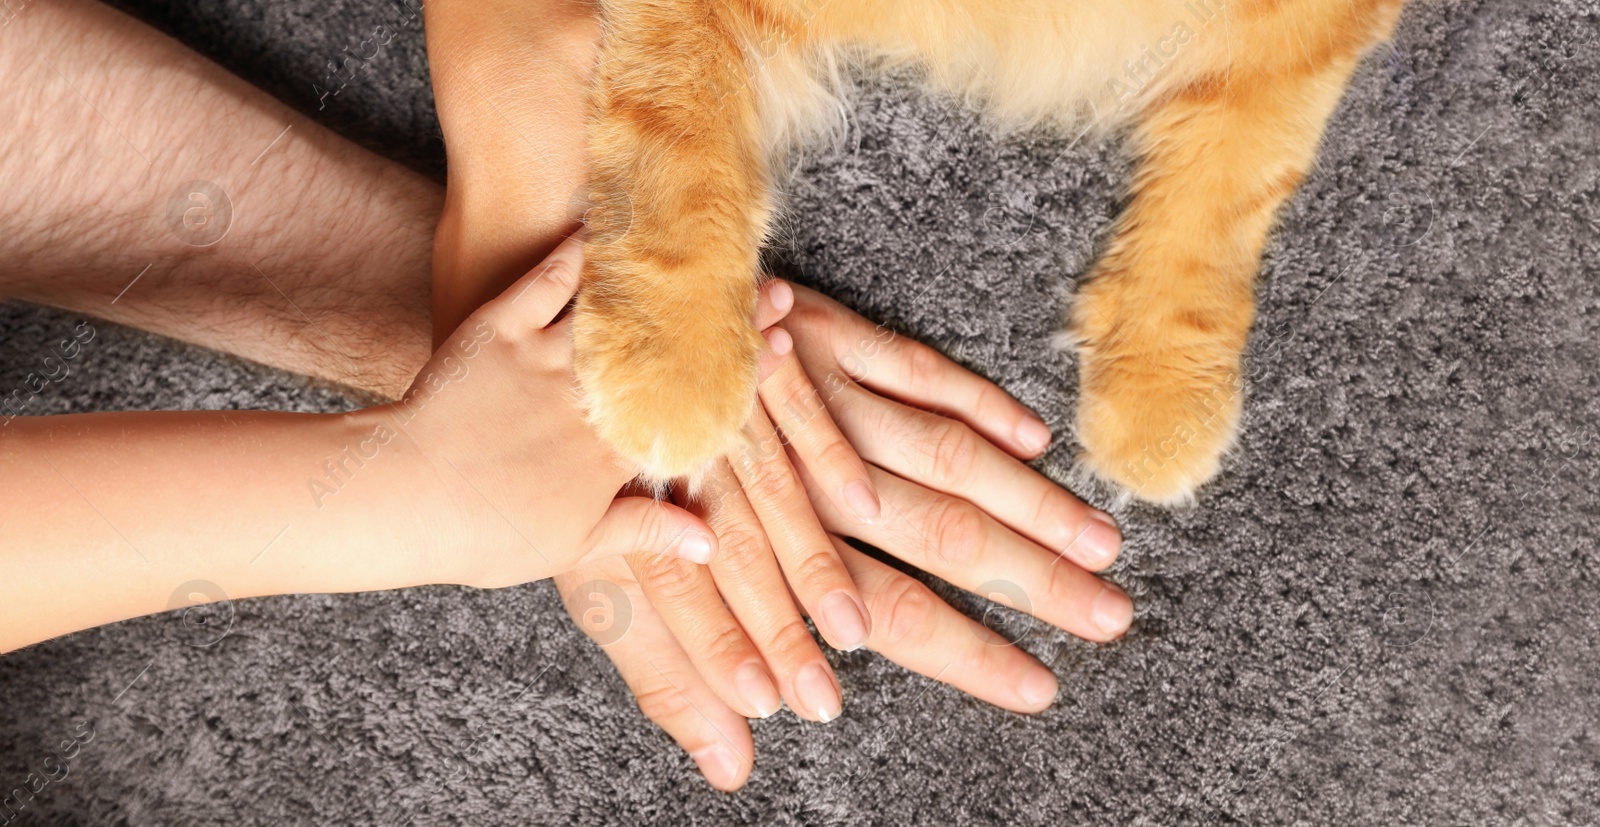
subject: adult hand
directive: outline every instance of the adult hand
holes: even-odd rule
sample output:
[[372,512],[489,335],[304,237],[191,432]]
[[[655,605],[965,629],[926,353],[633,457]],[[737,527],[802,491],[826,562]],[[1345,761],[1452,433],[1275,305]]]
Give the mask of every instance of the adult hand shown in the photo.
[[[430,64],[450,168],[445,207],[435,239],[433,298],[435,333],[449,329],[547,250],[555,238],[573,231],[584,208],[586,102],[590,73],[596,57],[600,28],[593,5],[572,0],[450,0],[428,9],[427,30]],[[841,621],[820,624],[835,645],[857,646],[866,635],[865,617],[852,624],[850,615],[861,615],[863,601],[797,483],[803,514],[791,521],[778,546],[795,575],[799,593],[820,613],[827,602]],[[651,554],[633,558],[657,598],[668,599],[679,580]],[[756,702],[739,706],[752,715],[775,709],[779,701],[758,659],[755,679],[767,685],[751,692]],[[631,590],[629,598],[643,615],[649,605],[626,564],[609,565]],[[827,668],[809,633],[801,624],[793,638]],[[602,604],[591,611],[586,593],[583,609],[573,612],[580,621],[605,617]],[[835,700],[804,708],[838,710],[837,694],[830,671],[825,679]],[[702,658],[706,652],[687,629],[680,629]],[[787,333],[777,329],[775,346],[788,341]],[[789,592],[782,587],[778,594],[788,604]],[[568,592],[584,582],[568,580]],[[786,286],[777,295],[793,299]],[[763,328],[776,318],[759,319]],[[864,468],[859,481],[868,485]]]
[[[635,558],[633,568],[615,559],[557,579],[579,623],[605,644],[648,714],[692,752],[714,784],[727,790],[741,785],[751,766],[748,729],[740,715],[769,713],[779,695],[804,717],[822,721],[837,714],[841,704],[837,682],[792,603],[788,586],[774,580],[775,570],[806,584],[801,602],[831,644],[847,648],[884,635],[883,619],[864,611],[863,626],[828,621],[821,600],[838,595],[829,605],[887,605],[906,618],[922,596],[891,571],[887,576],[827,534],[783,451],[765,451],[766,457],[715,470],[703,493],[721,506],[707,513],[725,535],[717,567],[749,573],[709,581],[706,570]],[[428,11],[429,56],[452,171],[435,248],[435,330],[443,332],[538,258],[572,227],[582,208],[584,104],[599,31],[593,5],[573,0],[452,0]],[[854,453],[806,430],[794,435],[814,487],[832,503],[824,515],[834,523],[852,513],[880,528],[895,515],[879,503],[871,485],[883,469],[868,469]],[[1013,404],[998,417],[963,414],[1016,456],[1035,456],[1050,438],[1043,425]],[[608,582],[633,604],[629,633],[614,640],[590,596]],[[1009,428],[1026,419],[1036,442],[1021,442],[981,428]],[[953,500],[938,485],[921,486],[923,504]],[[966,620],[928,595],[929,610],[942,620]],[[808,324],[795,328],[807,353],[818,330]],[[943,548],[938,541],[921,538],[904,555]],[[852,570],[871,580],[874,590],[846,586]],[[1040,665],[1028,661],[1033,682],[1054,681]],[[977,383],[1002,400],[1005,394],[965,372],[964,388]],[[995,697],[1004,678],[996,674],[985,685],[984,697]],[[875,433],[877,443],[892,444],[902,435],[891,429]],[[927,393],[938,397],[951,376],[936,376]],[[880,424],[915,420],[909,407]],[[1001,536],[998,522],[980,526],[984,538]],[[905,595],[886,602],[887,590],[902,590]],[[648,600],[670,604],[658,614]]]
[[[839,560],[848,568],[873,618],[864,643],[893,661],[1009,710],[1032,713],[1049,707],[1058,683],[1044,665],[942,601],[918,581],[850,547],[842,538],[856,537],[964,588],[1003,582],[995,597],[1025,600],[1029,612],[1080,637],[1104,641],[1121,635],[1132,620],[1132,604],[1120,590],[1089,573],[1111,564],[1121,537],[1112,519],[1077,500],[1020,462],[1043,453],[1051,438],[1045,424],[996,387],[922,345],[899,338],[811,290],[795,287],[795,308],[783,325],[793,336],[794,354],[778,363],[761,385],[762,404],[784,439],[769,431],[724,474],[712,476],[697,508],[719,534],[721,551],[710,567],[658,559],[648,566],[608,564],[576,570],[556,580],[571,608],[587,605],[585,594],[608,582],[632,602],[631,626],[621,632],[578,621],[602,645],[638,698],[642,710],[688,751],[714,788],[729,790],[742,786],[753,766],[753,745],[745,717],[774,710],[773,678],[797,715],[821,721],[836,715],[840,697],[832,671],[803,625],[774,565],[767,526],[798,520],[815,506]],[[862,467],[870,474],[882,499],[881,515],[869,521],[837,504],[835,495]],[[796,507],[792,495],[802,484],[811,496]]]

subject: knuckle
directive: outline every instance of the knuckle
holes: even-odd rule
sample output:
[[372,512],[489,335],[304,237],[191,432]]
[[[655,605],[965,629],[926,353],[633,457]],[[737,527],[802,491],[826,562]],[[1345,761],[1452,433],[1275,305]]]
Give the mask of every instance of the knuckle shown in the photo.
[[704,478],[698,491],[689,495],[688,501],[719,535],[729,526],[736,524],[743,518],[740,500],[741,490],[738,482],[731,477],[726,465],[718,466],[714,465]]
[[997,657],[1006,650],[1000,645],[990,644],[980,644],[975,646],[967,645],[957,652],[952,660],[952,667],[947,670],[947,674],[962,674],[993,675],[997,674]]
[[711,663],[723,665],[731,672],[733,666],[747,659],[750,654],[751,645],[743,630],[729,623],[703,640],[701,650]]
[[812,300],[799,286],[792,284],[796,298],[794,306],[783,322],[784,326],[796,328],[826,326],[833,320],[833,310],[827,303]]
[[545,284],[547,289],[565,290],[575,286],[580,276],[580,272],[578,267],[571,257],[562,255],[550,258],[545,261],[541,268],[541,272],[537,278]]
[[523,354],[534,341],[539,331],[523,318],[510,311],[512,309],[494,302],[481,308],[468,321],[493,333],[492,345],[499,348],[504,352],[518,355]]
[[903,354],[906,361],[906,368],[912,382],[921,387],[927,387],[934,384],[942,371],[944,360],[938,352],[923,344],[914,342],[906,342]]
[[963,423],[948,420],[944,420],[931,428],[926,444],[930,471],[936,483],[949,486],[966,482],[974,470],[979,452],[978,435]]
[[840,436],[834,436],[818,451],[818,462],[820,467],[833,469],[835,473],[853,475],[861,465],[858,455],[852,446]]
[[673,538],[670,536],[671,526],[663,508],[654,505],[646,509],[638,526],[637,537],[637,547],[643,551],[664,555],[669,551],[669,546]]
[[821,394],[811,382],[803,370],[779,370],[773,377],[781,384],[777,388],[783,407],[780,413],[787,422],[804,423],[810,421],[823,406]]
[[[1071,507],[1065,498],[1065,493],[1051,485],[1045,485],[1042,490],[1033,512],[1033,525],[1038,526],[1061,526],[1073,524]],[[1078,533],[1074,531],[1074,536]]]
[[980,417],[991,410],[998,409],[1006,400],[1005,394],[996,386],[987,382],[982,382],[979,386],[972,403],[971,409],[973,414]]
[[786,568],[787,580],[802,594],[809,592],[820,596],[834,589],[834,585],[842,578],[845,585],[850,583],[848,576],[842,572],[842,563],[832,554],[826,551],[817,550],[805,553]]
[[700,579],[699,567],[679,558],[663,556],[652,556],[642,564],[641,581],[648,585],[652,601],[661,603],[664,607],[680,605],[689,600],[696,592]]
[[930,640],[935,630],[933,619],[938,603],[937,597],[923,584],[909,577],[898,576],[877,596],[872,612],[873,616],[884,618],[883,628],[886,643],[892,645],[910,645]]
[[925,537],[935,543],[935,548],[929,550],[935,557],[951,567],[963,567],[972,564],[980,555],[984,527],[981,514],[976,507],[965,501],[953,498],[941,497],[927,509]]
[[759,532],[742,525],[735,527],[728,527],[720,529],[718,540],[718,552],[715,563],[716,568],[731,575],[740,576],[750,573],[758,569],[760,563],[771,554],[764,537]]
[[765,502],[783,502],[793,495],[797,484],[793,471],[783,459],[777,456],[770,457],[754,457],[747,467],[748,481],[745,487],[756,497]]
[[781,623],[765,637],[765,650],[774,653],[773,660],[792,662],[803,659],[813,652],[819,651],[809,629],[797,615],[790,614],[789,618]]
[[664,683],[644,689],[636,694],[636,703],[641,712],[649,719],[664,727],[671,721],[675,721],[688,715],[692,709],[689,699],[678,689],[669,683]]
[[672,553],[676,543],[687,529],[678,525],[670,516],[671,512],[662,503],[644,503],[642,507],[634,506],[628,512],[628,546],[632,556],[642,561],[652,571],[669,561],[680,560]]
[[1044,593],[1040,599],[1032,603],[1037,607],[1044,606],[1079,607],[1085,596],[1082,589],[1083,578],[1073,565],[1062,559],[1057,558],[1051,562],[1044,584]]

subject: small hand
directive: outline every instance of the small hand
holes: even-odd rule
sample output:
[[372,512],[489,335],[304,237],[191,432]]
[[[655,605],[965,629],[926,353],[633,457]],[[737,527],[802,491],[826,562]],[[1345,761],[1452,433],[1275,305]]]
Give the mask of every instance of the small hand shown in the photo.
[[615,498],[636,472],[612,453],[588,425],[573,386],[573,349],[569,318],[557,318],[576,291],[582,258],[582,243],[571,238],[496,299],[476,310],[441,346],[400,401],[357,413],[375,442],[400,455],[397,498],[412,505],[411,515],[427,526],[430,537],[422,567],[428,582],[455,582],[484,587],[513,585],[552,576],[603,556],[633,552],[680,555],[699,562],[709,561],[716,547],[712,531],[685,510],[642,497]]

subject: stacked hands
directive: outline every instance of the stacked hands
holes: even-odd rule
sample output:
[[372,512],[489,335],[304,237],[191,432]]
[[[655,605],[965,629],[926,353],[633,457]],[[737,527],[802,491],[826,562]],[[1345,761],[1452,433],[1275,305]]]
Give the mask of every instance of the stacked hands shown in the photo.
[[[753,767],[753,744],[746,719],[770,716],[784,704],[801,718],[824,723],[842,714],[841,684],[802,619],[809,617],[828,644],[841,651],[867,647],[897,663],[1011,711],[1037,713],[1053,703],[1058,681],[1041,663],[943,601],[916,579],[848,544],[856,539],[969,591],[997,581],[1015,585],[1036,617],[1090,641],[1109,641],[1123,634],[1133,618],[1132,603],[1122,591],[1092,574],[1115,561],[1121,538],[1115,523],[1023,464],[1046,451],[1052,434],[1040,419],[997,387],[923,345],[901,338],[810,289],[770,280],[762,288],[755,321],[769,343],[746,447],[708,472],[696,492],[673,491],[673,500],[705,524],[663,505],[653,530],[674,534],[677,554],[659,554],[660,540],[619,558],[586,559],[554,579],[574,619],[610,656],[646,714],[672,736],[718,790],[738,789]],[[599,35],[593,9],[583,3],[476,0],[453,13],[449,5],[430,10],[427,30],[435,93],[450,162],[446,201],[435,248],[434,323],[439,331],[567,232],[572,213],[585,207],[581,174],[586,93]],[[541,267],[570,295],[579,276],[581,247],[569,239]],[[604,606],[619,591],[632,604],[630,626],[616,630]],[[571,358],[565,320],[550,347]]]
[[[465,0],[428,9],[430,63],[451,167],[441,214],[435,188],[300,120],[294,137],[259,167],[298,170],[304,181],[360,181],[373,216],[402,202],[429,221],[439,216],[433,247],[431,358],[417,371],[426,351],[421,285],[365,283],[356,300],[320,316],[378,336],[401,324],[374,321],[360,307],[388,308],[392,295],[417,295],[414,328],[369,359],[390,361],[369,386],[394,394],[413,371],[417,378],[396,402],[342,415],[253,411],[107,412],[8,418],[0,431],[0,500],[27,520],[7,521],[10,591],[0,604],[0,651],[175,606],[174,585],[204,581],[231,598],[456,584],[501,587],[552,577],[579,625],[605,650],[637,697],[640,708],[696,760],[709,783],[730,791],[743,785],[754,764],[748,719],[773,715],[786,704],[799,718],[825,723],[843,714],[846,693],[804,621],[809,618],[830,647],[862,648],[1011,711],[1031,713],[1053,702],[1058,682],[1044,665],[943,601],[917,579],[851,545],[853,539],[967,590],[998,582],[1026,595],[1026,610],[1066,632],[1091,641],[1110,641],[1127,631],[1134,609],[1125,593],[1092,574],[1112,564],[1121,534],[1109,516],[1087,506],[1024,464],[1049,446],[1049,428],[998,387],[811,290],[768,280],[753,312],[768,346],[744,446],[705,473],[694,491],[673,490],[668,502],[632,488],[637,472],[599,441],[586,419],[575,378],[571,312],[582,279],[583,248],[570,193],[583,191],[586,84],[598,35],[592,6],[564,0]],[[57,256],[64,246],[34,225],[5,232],[37,278],[0,284],[12,296],[83,310],[319,375],[293,348],[220,340],[210,305],[181,303],[190,271],[180,268],[116,291],[74,281],[112,268]],[[258,133],[295,116],[219,70],[106,7],[77,0],[33,8],[29,35],[63,52],[75,48],[113,56],[113,77],[154,77],[148,87],[188,89]],[[178,249],[194,273],[239,259],[247,286],[291,261],[254,250],[290,250],[271,223],[238,229],[204,253]],[[402,227],[345,220],[350,239],[424,251],[426,227],[408,248]],[[373,446],[336,489],[307,496],[307,472],[347,462],[350,445]],[[69,187],[42,207],[2,211],[14,221],[90,214],[69,201],[86,190]],[[100,136],[119,152],[129,140],[156,144],[157,125],[114,109],[124,131]],[[122,200],[105,196],[93,206],[111,215],[101,225],[132,233],[143,227],[141,203],[117,214]],[[632,613],[625,630],[608,626],[595,594],[625,595]],[[41,103],[42,128],[90,129]],[[96,232],[80,235],[120,249],[147,242]],[[286,228],[301,218],[293,209],[275,217]],[[101,163],[96,174],[114,175],[121,167]],[[397,319],[414,308],[395,298]]]

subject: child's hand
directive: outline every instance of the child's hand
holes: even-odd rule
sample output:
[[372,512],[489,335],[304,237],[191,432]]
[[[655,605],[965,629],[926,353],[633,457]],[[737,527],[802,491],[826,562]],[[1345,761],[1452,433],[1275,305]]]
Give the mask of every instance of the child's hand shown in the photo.
[[573,381],[570,320],[557,318],[575,292],[582,260],[582,242],[571,238],[503,294],[474,312],[434,355],[401,401],[355,414],[369,427],[375,444],[395,446],[402,463],[393,467],[403,488],[397,493],[425,531],[421,575],[427,581],[498,587],[545,578],[606,555],[624,553],[673,554],[698,563],[709,562],[716,544],[713,533],[698,519],[672,505],[635,497],[613,499],[635,474],[605,447],[587,424]]
[[7,419],[0,430],[0,502],[6,506],[7,536],[0,558],[12,586],[0,606],[0,652],[92,626],[190,604],[195,593],[239,599],[267,595],[385,590],[431,583],[501,586],[547,577],[608,554],[640,551],[709,560],[716,545],[709,527],[683,510],[646,499],[613,499],[634,472],[616,462],[587,425],[573,387],[569,325],[553,321],[574,292],[581,246],[569,240],[546,261],[472,316],[428,363],[402,402],[342,415],[247,411],[114,412]]

